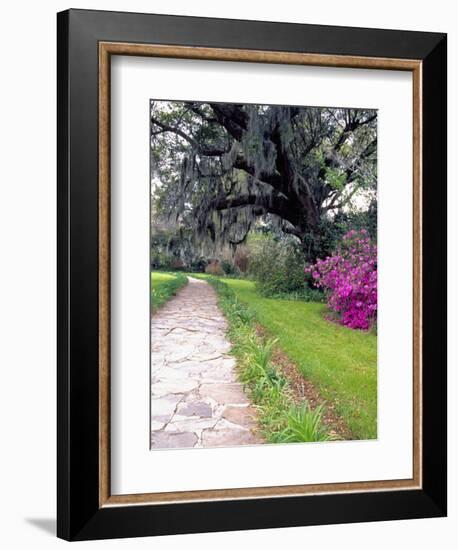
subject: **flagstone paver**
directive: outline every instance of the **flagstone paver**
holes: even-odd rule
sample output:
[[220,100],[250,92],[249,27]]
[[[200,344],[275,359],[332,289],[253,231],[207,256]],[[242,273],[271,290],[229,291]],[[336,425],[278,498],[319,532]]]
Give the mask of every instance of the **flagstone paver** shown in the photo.
[[151,380],[151,445],[151,449],[227,446],[257,444],[264,442],[257,433],[256,412],[244,391],[242,384],[237,381],[235,360],[229,353],[231,346],[226,336],[227,323],[217,304],[217,299],[214,289],[205,281],[189,277],[189,282],[180,292],[151,317]]

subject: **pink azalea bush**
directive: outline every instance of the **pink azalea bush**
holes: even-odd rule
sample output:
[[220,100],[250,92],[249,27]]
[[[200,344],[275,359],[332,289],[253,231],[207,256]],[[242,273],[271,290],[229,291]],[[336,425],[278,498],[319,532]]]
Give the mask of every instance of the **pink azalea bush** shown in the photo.
[[371,241],[365,229],[358,231],[352,230],[345,235],[335,254],[324,259],[319,259],[316,263],[305,268],[305,273],[312,278],[314,285],[324,290],[327,294],[328,306],[336,315],[340,323],[353,329],[362,329],[366,330],[372,327],[376,320],[377,310],[377,248]]

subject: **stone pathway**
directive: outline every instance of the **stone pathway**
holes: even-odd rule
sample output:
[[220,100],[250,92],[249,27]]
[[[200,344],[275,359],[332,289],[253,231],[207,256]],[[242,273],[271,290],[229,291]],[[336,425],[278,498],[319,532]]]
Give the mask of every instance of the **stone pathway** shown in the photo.
[[227,446],[257,444],[264,442],[256,433],[256,414],[236,377],[235,368],[235,359],[229,355],[230,344],[226,337],[227,324],[217,305],[217,298],[214,290],[207,282],[190,277],[187,285],[152,317],[151,328],[151,367],[152,371],[151,428],[151,449]]

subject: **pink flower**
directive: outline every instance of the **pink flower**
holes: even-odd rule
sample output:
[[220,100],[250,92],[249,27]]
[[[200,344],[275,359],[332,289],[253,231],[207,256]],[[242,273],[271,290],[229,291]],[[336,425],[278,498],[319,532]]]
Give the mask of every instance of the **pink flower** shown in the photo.
[[376,246],[371,243],[366,230],[356,231],[352,230],[344,236],[341,244],[334,255],[323,260],[317,260],[316,264],[309,266],[304,270],[306,274],[311,273],[315,286],[325,289],[328,297],[328,307],[338,314],[341,323],[351,328],[368,330],[376,320],[377,306],[377,255]]

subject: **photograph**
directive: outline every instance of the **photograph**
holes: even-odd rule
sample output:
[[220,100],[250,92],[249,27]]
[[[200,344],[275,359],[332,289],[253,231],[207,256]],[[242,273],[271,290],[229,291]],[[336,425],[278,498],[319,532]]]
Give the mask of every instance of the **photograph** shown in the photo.
[[[56,162],[48,174],[57,174],[57,225],[44,202],[19,199],[56,232],[54,242],[58,271],[42,279],[33,270],[37,298],[57,281],[53,324],[32,322],[33,329],[53,325],[55,339],[57,399],[49,444],[52,460],[43,455],[41,480],[58,491],[48,515],[26,513],[30,532],[58,510],[55,528],[59,540],[86,541],[172,536],[169,540],[214,540],[220,532],[231,549],[233,537],[268,530],[267,547],[276,531],[313,534],[329,526],[340,545],[339,525],[351,531],[348,541],[379,541],[381,548],[402,539],[426,548],[437,534],[432,518],[440,518],[444,541],[451,536],[448,497],[447,332],[447,223],[447,166],[447,65],[448,37],[437,11],[389,9],[375,27],[369,15],[335,2],[330,9],[301,12],[296,3],[274,14],[248,4],[217,15],[212,6],[184,13],[158,8],[156,13],[63,8],[57,15],[57,56],[49,66],[54,93],[38,94],[36,103],[53,107],[48,119],[57,121]],[[42,247],[30,247],[30,232],[15,208],[8,208],[24,232],[24,244],[13,243],[12,250],[38,250],[42,266]],[[48,40],[53,34],[42,13],[33,23]],[[407,524],[428,518],[414,542]],[[30,150],[40,162],[51,157],[42,149],[48,138]],[[30,422],[30,398],[20,400],[26,427]],[[12,263],[15,278],[30,274],[30,268]],[[24,78],[13,89],[30,97],[30,87]],[[13,128],[23,130],[17,119],[25,109],[11,109]],[[36,430],[14,429],[42,439],[44,420]],[[37,64],[23,64],[32,81]],[[35,196],[46,196],[32,177]],[[42,403],[50,403],[46,391],[37,392]],[[15,179],[21,155],[11,164]],[[7,288],[16,308],[19,294]],[[31,495],[53,495],[44,487]],[[27,363],[37,372],[36,357]],[[42,121],[35,127],[56,129]],[[25,348],[17,341],[12,353]]]
[[377,109],[174,101],[150,99],[150,202],[151,404],[150,408],[151,450],[377,439]]

